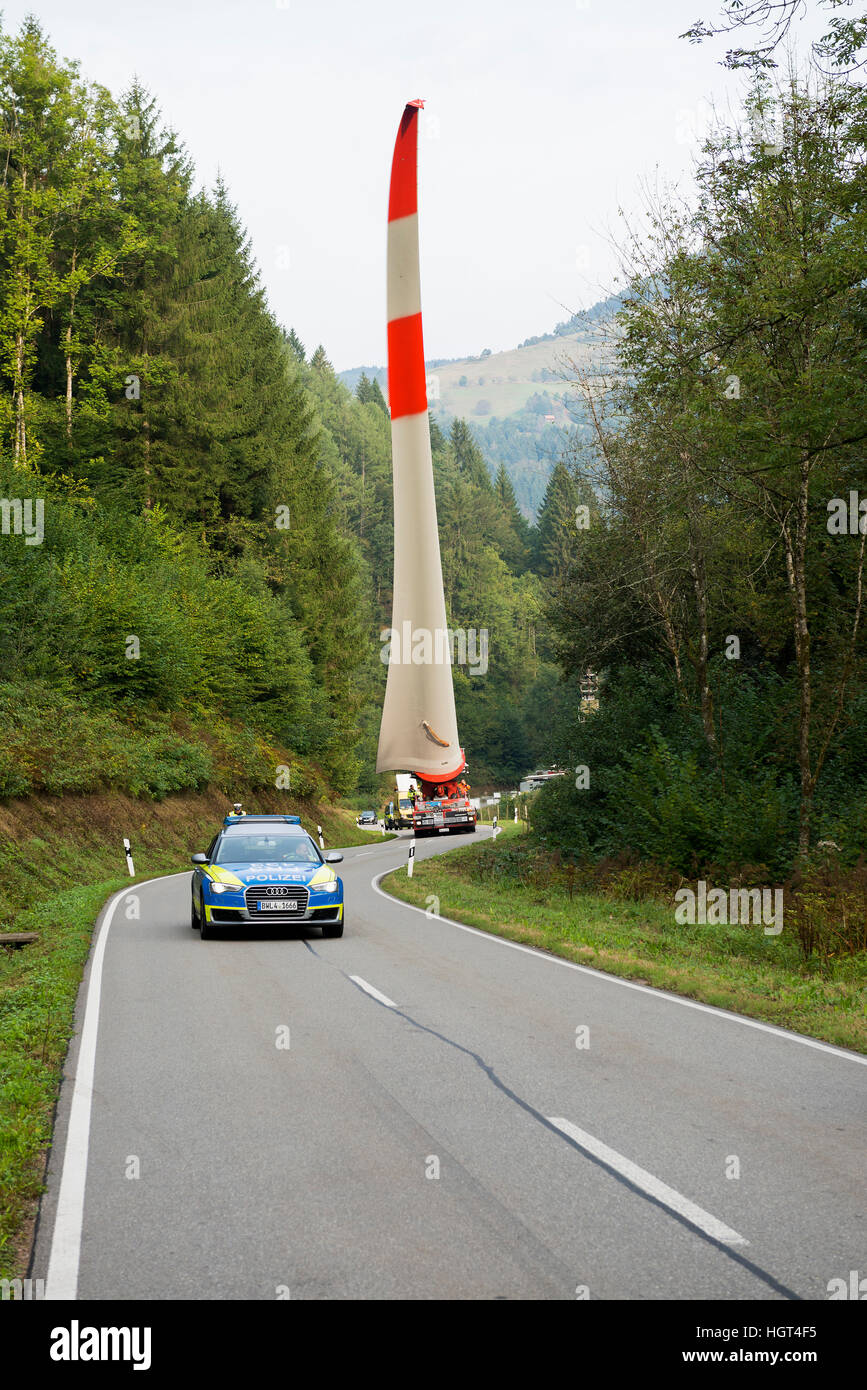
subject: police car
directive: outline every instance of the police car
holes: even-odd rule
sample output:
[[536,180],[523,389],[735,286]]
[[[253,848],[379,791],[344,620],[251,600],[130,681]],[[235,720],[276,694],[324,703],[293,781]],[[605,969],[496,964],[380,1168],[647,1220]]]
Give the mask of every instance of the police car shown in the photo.
[[202,939],[214,938],[220,928],[277,922],[296,923],[321,927],[324,937],[342,937],[344,928],[343,882],[330,866],[343,860],[341,852],[322,853],[310,835],[302,828],[298,815],[229,815],[206,853],[193,855],[191,926],[200,930]]

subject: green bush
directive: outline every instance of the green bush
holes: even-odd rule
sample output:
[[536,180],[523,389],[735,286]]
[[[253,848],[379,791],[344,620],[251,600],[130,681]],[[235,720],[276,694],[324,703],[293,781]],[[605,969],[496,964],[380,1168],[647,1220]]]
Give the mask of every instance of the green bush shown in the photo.
[[[712,674],[719,715],[718,754],[712,753],[697,715],[679,706],[665,667],[624,668],[608,674],[598,709],[560,732],[560,753],[571,774],[542,788],[531,804],[531,827],[549,849],[558,849],[576,861],[627,856],[650,860],[690,875],[708,867],[763,866],[767,874],[785,878],[797,853],[799,794],[789,750],[795,731],[796,692],[772,671],[736,672],[724,661]],[[867,807],[863,771],[867,756],[867,703],[863,697],[851,724],[834,743],[816,794],[813,839],[832,838],[840,847],[841,863],[852,866],[867,847]],[[589,786],[578,790],[572,770],[581,764],[589,768]]]

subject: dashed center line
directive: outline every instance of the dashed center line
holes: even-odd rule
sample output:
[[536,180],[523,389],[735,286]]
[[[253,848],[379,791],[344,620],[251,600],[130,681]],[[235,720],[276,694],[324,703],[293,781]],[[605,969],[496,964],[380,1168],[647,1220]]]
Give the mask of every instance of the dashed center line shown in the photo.
[[[561,1132],[590,1157],[595,1158],[624,1178],[634,1187],[652,1198],[719,1243],[727,1246],[748,1245],[747,1239],[695,1203],[594,1136],[562,1117],[547,1117],[545,1122]],[[397,1009],[397,1004],[359,976],[353,974],[348,978],[369,995],[387,1007]],[[519,1102],[530,1112],[542,1117],[524,1102]],[[504,1086],[506,1093],[518,1098]],[[492,1071],[485,1067],[494,1080]]]
[[504,1082],[482,1056],[463,1044],[416,1019],[358,976],[349,976],[336,962],[322,958],[309,941],[304,941],[307,950],[386,1007],[394,1010],[396,1016],[473,1060],[501,1093],[550,1132],[562,1136],[563,1140],[646,1200],[671,1213],[674,1218],[708,1241],[784,1298],[799,1301],[800,1295],[732,1247],[750,1244],[746,1239],[617,1152],[564,1119],[549,1119]]
[[728,1245],[748,1245],[748,1241],[738,1233],[654,1176],[588,1133],[564,1118],[549,1118],[549,1123],[559,1129],[590,1155],[599,1159],[626,1178],[634,1185],[719,1242]]
[[397,1004],[375,988],[361,977],[352,974],[349,979],[369,995],[384,1005],[390,1008],[396,1008]]

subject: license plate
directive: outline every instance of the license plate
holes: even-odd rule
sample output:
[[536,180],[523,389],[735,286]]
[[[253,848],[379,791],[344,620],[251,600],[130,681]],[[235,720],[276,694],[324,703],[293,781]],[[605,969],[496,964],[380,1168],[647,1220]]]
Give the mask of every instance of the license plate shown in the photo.
[[297,900],[280,898],[282,899],[274,899],[260,900],[258,904],[259,910],[285,911],[292,910],[297,910],[298,904]]

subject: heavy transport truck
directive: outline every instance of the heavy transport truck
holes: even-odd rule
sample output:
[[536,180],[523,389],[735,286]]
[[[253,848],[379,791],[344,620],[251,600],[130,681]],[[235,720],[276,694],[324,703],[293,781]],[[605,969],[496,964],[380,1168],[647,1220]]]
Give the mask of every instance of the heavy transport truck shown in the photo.
[[421,781],[421,796],[417,797],[413,817],[413,827],[417,837],[437,835],[444,830],[450,833],[475,833],[477,814],[467,794],[461,791],[455,781],[443,784],[444,795],[437,795],[436,785]]

